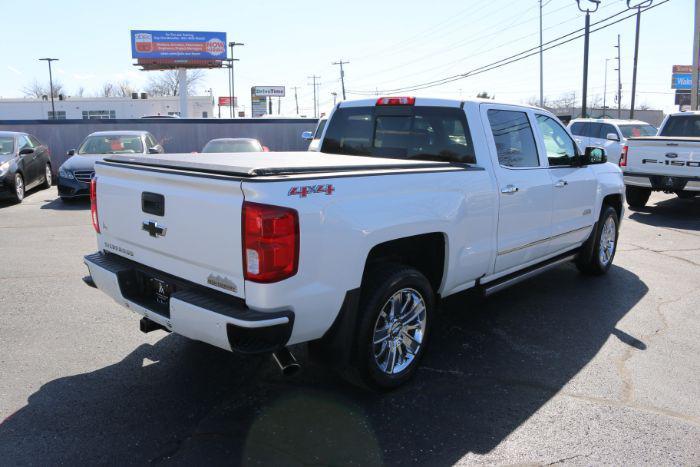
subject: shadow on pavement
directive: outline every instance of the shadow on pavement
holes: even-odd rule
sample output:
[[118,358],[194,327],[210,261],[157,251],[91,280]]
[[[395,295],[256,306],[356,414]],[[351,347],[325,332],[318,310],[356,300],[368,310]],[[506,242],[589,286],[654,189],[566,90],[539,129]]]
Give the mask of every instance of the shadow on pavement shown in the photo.
[[59,196],[54,199],[47,199],[45,204],[40,207],[43,209],[65,211],[85,210],[90,209],[90,203],[89,199],[85,198],[80,198],[73,200],[62,200]]
[[307,464],[411,464],[451,465],[470,452],[487,454],[561,390],[597,353],[612,335],[640,350],[646,344],[616,329],[616,323],[649,291],[634,273],[615,266],[606,277],[591,278],[579,275],[573,266],[567,265],[485,300],[463,296],[448,300],[434,329],[432,345],[413,381],[404,387],[384,395],[350,387],[332,373],[308,361],[301,350],[302,374],[284,380],[266,357],[244,358],[170,334],[153,345],[143,344],[117,363],[94,371],[52,380],[30,396],[27,404],[0,425],[0,457],[6,464],[31,463],[139,463],[152,462],[298,465]]
[[630,208],[632,212],[628,218],[644,224],[656,227],[666,227],[700,231],[700,196],[693,199],[687,199],[671,198],[643,208],[634,210]]

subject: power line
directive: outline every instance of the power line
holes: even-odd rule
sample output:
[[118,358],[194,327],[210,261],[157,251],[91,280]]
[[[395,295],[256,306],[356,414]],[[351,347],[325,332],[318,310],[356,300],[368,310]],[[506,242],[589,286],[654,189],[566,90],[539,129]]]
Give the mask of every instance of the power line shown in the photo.
[[[398,88],[372,91],[364,90],[348,91],[350,94],[371,96],[377,93],[386,94],[415,91],[443,85],[452,82],[499,68],[503,66],[523,60],[539,53],[539,45],[533,48],[527,49],[518,53],[491,63],[473,69],[466,72],[427,82]],[[542,50],[546,51],[571,42],[582,37],[584,34],[574,35],[584,30],[581,28],[544,43],[543,45],[550,45]],[[636,15],[634,12],[633,14],[623,17],[615,21],[591,30],[590,32],[593,33],[619,23]],[[594,26],[600,24],[623,14],[630,10],[624,10],[592,24]],[[655,8],[669,2],[671,0],[664,0],[647,9]],[[561,41],[568,37],[569,39]]]

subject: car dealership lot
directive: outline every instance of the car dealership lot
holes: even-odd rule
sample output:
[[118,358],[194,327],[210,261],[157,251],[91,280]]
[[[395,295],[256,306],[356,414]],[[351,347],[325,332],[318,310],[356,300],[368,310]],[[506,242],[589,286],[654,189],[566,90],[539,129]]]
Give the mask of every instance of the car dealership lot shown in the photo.
[[87,204],[62,204],[54,189],[29,193],[22,205],[0,204],[0,421],[0,458],[5,463],[72,463],[219,462],[298,464],[460,463],[700,464],[700,323],[700,199],[691,201],[654,193],[646,210],[627,211],[614,267],[606,277],[582,277],[573,266],[561,267],[483,301],[468,296],[448,300],[430,348],[414,381],[389,395],[357,390],[305,358],[303,348],[296,352],[304,367],[302,374],[286,380],[267,358],[244,358],[159,331],[146,335],[138,331],[138,318],[82,282],[82,256],[96,249]]

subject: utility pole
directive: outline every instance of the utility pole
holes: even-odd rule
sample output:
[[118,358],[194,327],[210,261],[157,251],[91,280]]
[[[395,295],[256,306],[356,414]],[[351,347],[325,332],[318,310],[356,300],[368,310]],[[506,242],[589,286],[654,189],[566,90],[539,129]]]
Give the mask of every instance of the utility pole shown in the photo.
[[317,86],[321,85],[316,81],[321,78],[320,77],[320,76],[313,75],[308,77],[308,78],[313,80],[313,82],[308,84],[313,85],[313,90],[314,112],[314,118],[318,118],[318,114],[317,93]]
[[539,37],[540,43],[539,47],[540,69],[540,98],[539,103],[541,108],[545,107],[544,106],[543,83],[543,11],[543,7],[542,0],[539,0]]
[[299,115],[298,98],[297,94],[298,86],[295,86],[291,88],[294,90],[294,94],[296,111],[296,115]]
[[607,84],[608,62],[612,59],[606,57],[605,62],[604,83],[603,105],[603,117],[606,117],[605,113],[606,109],[607,86]]
[[641,12],[643,8],[647,8],[651,6],[654,0],[645,0],[635,5],[631,5],[631,0],[627,0],[627,8],[630,9],[637,8],[636,19],[636,24],[635,45],[633,67],[633,73],[631,97],[630,115],[630,119],[634,119],[636,88],[637,68],[638,60],[639,42],[640,28]]
[[335,106],[337,101],[337,92],[331,92],[331,94],[333,97],[333,106]]
[[47,61],[49,70],[50,84],[50,92],[52,111],[52,119],[56,119],[56,115],[54,103],[54,95],[52,79],[52,71],[51,62],[60,60],[56,58],[41,58],[38,60],[43,61]]
[[695,0],[695,17],[694,28],[693,49],[691,95],[691,110],[698,110],[698,89],[699,81],[700,53],[700,0]]
[[617,116],[619,120],[621,117],[621,99],[622,95],[621,72],[621,55],[620,36],[618,33],[617,38],[617,45],[613,47],[617,48],[617,66],[616,70],[618,74],[617,99]]
[[585,20],[584,52],[583,75],[583,87],[582,96],[581,117],[586,119],[587,113],[587,97],[588,63],[589,47],[590,25],[590,13],[597,11],[601,0],[582,0],[587,1],[593,4],[595,8],[588,7],[584,9],[581,4],[581,0],[576,0],[579,10],[586,13]]
[[230,79],[231,83],[231,91],[230,95],[231,99],[230,114],[231,118],[234,118],[235,97],[234,72],[234,62],[239,60],[233,57],[233,50],[235,46],[244,46],[244,43],[238,43],[233,41],[228,43],[230,49],[231,59]]
[[339,65],[340,69],[340,75],[342,92],[342,96],[343,100],[346,100],[346,95],[344,79],[344,73],[343,66],[344,64],[348,64],[351,62],[340,60],[337,62],[333,62],[332,65]]

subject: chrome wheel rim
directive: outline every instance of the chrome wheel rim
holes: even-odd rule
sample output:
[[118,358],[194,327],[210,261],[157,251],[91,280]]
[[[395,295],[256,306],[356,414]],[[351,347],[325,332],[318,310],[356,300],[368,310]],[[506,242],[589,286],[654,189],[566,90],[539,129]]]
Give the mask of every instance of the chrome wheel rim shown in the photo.
[[23,199],[24,193],[24,187],[23,180],[21,176],[22,175],[17,174],[15,178],[15,183],[16,195],[19,200]]
[[404,288],[394,293],[383,306],[376,321],[374,328],[372,345],[375,362],[381,371],[390,375],[399,373],[411,365],[419,352],[425,335],[427,314],[426,304],[421,294],[413,288]]
[[599,251],[600,261],[603,266],[607,266],[610,262],[614,254],[616,243],[616,225],[612,215],[606,219],[606,220],[603,226],[600,239]]
[[49,165],[46,165],[45,172],[45,179],[47,184],[50,185],[51,185],[52,181],[52,174],[51,169]]

